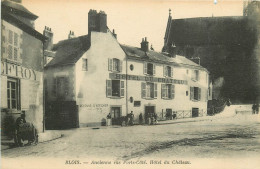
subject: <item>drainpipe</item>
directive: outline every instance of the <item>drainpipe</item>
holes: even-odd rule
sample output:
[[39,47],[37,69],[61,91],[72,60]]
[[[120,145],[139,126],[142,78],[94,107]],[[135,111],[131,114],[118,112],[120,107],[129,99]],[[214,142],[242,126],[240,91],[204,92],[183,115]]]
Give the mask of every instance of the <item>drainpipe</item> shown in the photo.
[[128,113],[128,78],[127,77],[128,73],[127,69],[128,71],[128,59],[126,54],[126,116]]
[[42,73],[43,73],[42,77],[43,89],[43,134],[45,131],[45,91],[44,76],[45,76],[44,69],[45,56],[44,55],[44,45],[45,41],[44,40],[42,44],[43,46],[42,47],[43,51],[42,68],[43,68]]

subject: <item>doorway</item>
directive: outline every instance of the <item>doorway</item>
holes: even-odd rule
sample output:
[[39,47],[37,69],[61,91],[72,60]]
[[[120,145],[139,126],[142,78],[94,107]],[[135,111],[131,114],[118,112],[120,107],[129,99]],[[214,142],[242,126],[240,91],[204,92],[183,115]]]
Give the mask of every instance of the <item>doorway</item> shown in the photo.
[[155,106],[145,106],[145,119],[146,123],[149,117],[153,117],[155,113]]
[[112,125],[121,125],[121,119],[120,121],[121,113],[121,107],[111,107],[111,111]]
[[197,108],[192,108],[192,117],[198,117],[199,113],[199,109]]

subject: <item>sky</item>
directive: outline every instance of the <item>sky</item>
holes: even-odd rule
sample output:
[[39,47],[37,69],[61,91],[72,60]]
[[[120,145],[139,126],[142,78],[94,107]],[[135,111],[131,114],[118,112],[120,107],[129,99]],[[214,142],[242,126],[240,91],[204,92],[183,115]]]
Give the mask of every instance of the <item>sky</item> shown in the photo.
[[111,31],[114,29],[117,34],[119,43],[139,47],[142,38],[147,37],[150,45],[152,44],[154,49],[160,52],[163,46],[165,32],[170,8],[173,19],[199,17],[234,16],[241,16],[243,13],[243,1],[233,0],[198,0],[194,1],[182,0],[124,0],[118,1],[120,0],[22,0],[22,4],[29,10],[38,16],[39,16],[35,23],[36,30],[42,33],[45,26],[51,27],[54,34],[54,44],[61,40],[67,39],[70,30],[74,31],[76,36],[86,35],[88,32],[88,13],[90,9],[94,9],[98,11],[103,10],[107,15],[107,24]]

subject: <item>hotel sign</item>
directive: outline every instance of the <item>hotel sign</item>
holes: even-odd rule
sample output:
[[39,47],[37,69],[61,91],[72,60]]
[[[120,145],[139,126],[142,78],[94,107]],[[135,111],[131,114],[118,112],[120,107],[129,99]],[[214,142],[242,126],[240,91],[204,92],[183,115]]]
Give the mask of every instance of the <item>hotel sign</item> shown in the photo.
[[181,84],[186,85],[187,85],[187,80],[180,80],[167,78],[163,78],[147,76],[130,75],[123,74],[111,73],[109,75],[110,79],[117,80],[115,79],[122,80],[130,80],[141,81],[162,83]]
[[38,72],[28,68],[26,68],[22,66],[11,63],[6,62],[2,61],[1,64],[1,75],[5,75],[19,78],[31,80],[38,80],[37,78],[37,74]]

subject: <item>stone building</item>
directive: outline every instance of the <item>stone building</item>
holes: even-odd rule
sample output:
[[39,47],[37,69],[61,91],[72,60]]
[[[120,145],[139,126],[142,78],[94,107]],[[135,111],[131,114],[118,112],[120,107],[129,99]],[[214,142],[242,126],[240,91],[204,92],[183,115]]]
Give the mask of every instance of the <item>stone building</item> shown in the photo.
[[34,29],[34,22],[38,17],[26,9],[21,3],[21,1],[10,1],[4,0],[1,5],[1,34],[2,38],[1,45],[2,48],[1,53],[1,122],[2,134],[10,134],[13,130],[15,120],[20,115],[22,110],[26,112],[26,120],[33,123],[37,128],[39,132],[43,132],[43,57],[43,44],[46,39],[43,35]]
[[107,26],[107,15],[102,11],[98,12],[94,10],[89,10],[88,35],[70,38],[61,41],[53,45],[52,51],[56,56],[45,66],[46,102],[46,127],[51,128],[63,128],[105,125],[108,113],[112,114],[112,124],[121,124],[120,118],[133,111],[135,123],[138,123],[138,117],[141,112],[145,120],[149,114],[157,114],[158,118],[165,119],[165,114],[171,114],[175,118],[186,118],[197,117],[206,115],[207,109],[207,101],[210,97],[208,89],[209,85],[208,76],[208,70],[184,57],[175,54],[175,48],[173,45],[170,53],[161,53],[149,49],[149,43],[146,37],[142,39],[140,47],[133,47],[121,44],[117,40],[117,36],[114,31],[111,32]]

